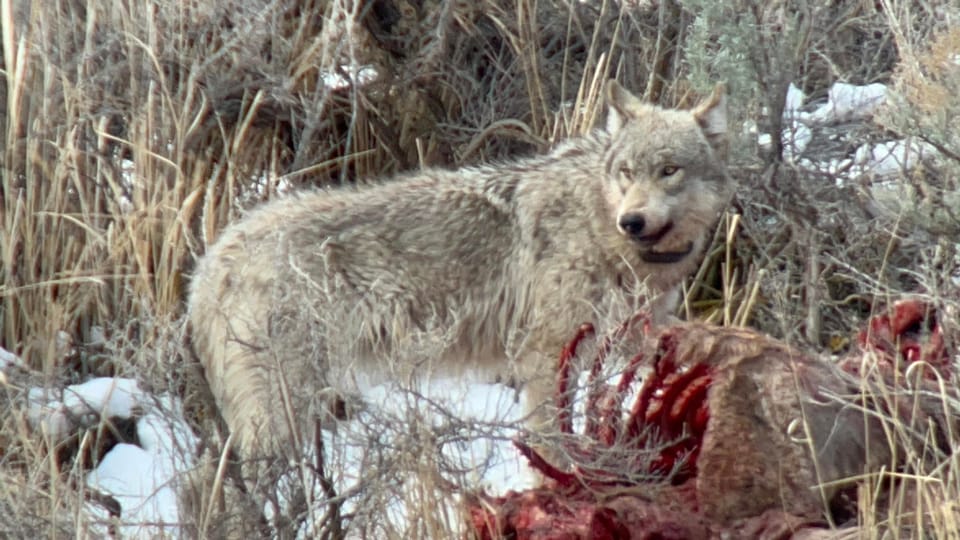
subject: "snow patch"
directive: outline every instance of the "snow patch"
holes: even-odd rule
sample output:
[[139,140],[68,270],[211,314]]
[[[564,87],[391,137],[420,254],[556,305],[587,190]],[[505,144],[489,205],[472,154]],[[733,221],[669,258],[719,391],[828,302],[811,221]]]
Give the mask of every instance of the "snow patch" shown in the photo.
[[86,486],[110,495],[121,504],[121,537],[129,538],[179,537],[181,533],[177,491],[177,478],[194,466],[193,451],[198,441],[185,421],[182,407],[179,400],[168,395],[152,397],[140,393],[140,398],[130,412],[137,408],[145,411],[136,423],[139,446],[121,442],[108,452],[95,469],[87,475]]
[[[861,86],[838,82],[828,90],[828,102],[810,113],[799,113],[799,120],[807,125],[814,126],[868,119],[875,114],[886,101],[888,97],[888,91],[885,85],[878,83]],[[790,102],[788,97],[788,107]]]
[[153,538],[163,535],[179,536],[179,516],[176,492],[171,481],[176,473],[164,456],[132,444],[120,443],[104,456],[98,467],[87,475],[86,483],[88,487],[109,494],[119,502],[121,507],[121,536],[125,538]]
[[[192,457],[197,441],[184,419],[182,407],[178,400],[167,395],[151,396],[134,379],[102,377],[56,391],[36,387],[28,390],[27,419],[35,429],[40,429],[53,440],[62,440],[83,427],[95,426],[105,418],[136,420],[139,445],[119,443],[106,453],[96,468],[86,475],[86,486],[101,494],[113,497],[121,506],[119,533],[124,538],[178,537],[180,533],[175,481],[179,474],[193,466]],[[108,518],[104,509],[96,504],[88,504],[88,515],[94,531],[106,538]]]
[[55,440],[65,438],[82,423],[95,424],[99,418],[119,417],[124,418],[134,418],[135,413],[139,411],[138,404],[145,396],[136,381],[129,379],[103,377],[94,379],[82,384],[68,386],[53,397],[53,391],[46,388],[31,388],[28,392],[28,402],[27,417],[32,426],[40,429]]
[[16,355],[1,347],[0,348],[0,372],[6,371],[8,368],[12,367],[23,368],[24,366],[23,361]]
[[[28,391],[28,420],[57,440],[71,435],[82,426],[94,426],[104,418],[136,419],[138,444],[119,443],[106,453],[96,468],[86,474],[86,487],[113,498],[120,504],[120,519],[111,520],[102,506],[89,502],[86,508],[91,533],[108,537],[110,521],[122,538],[181,537],[176,479],[194,466],[193,450],[198,442],[184,419],[181,402],[169,395],[151,396],[133,379],[103,377],[56,391],[35,387]],[[370,426],[381,421],[384,447],[376,451],[391,452],[392,443],[402,444],[405,415],[414,414],[441,434],[453,425],[454,436],[442,438],[441,459],[472,475],[468,480],[489,493],[496,494],[533,487],[537,480],[511,442],[518,435],[524,413],[515,390],[499,384],[481,384],[461,378],[437,378],[419,384],[415,391],[399,391],[396,383],[368,387],[363,394],[371,408],[365,421],[348,422],[334,432],[323,432],[325,450],[337,493],[348,493],[361,481],[369,479]],[[400,524],[407,519],[404,493],[397,493],[383,512],[384,517]],[[0,348],[0,361],[9,366],[18,363],[16,356]],[[453,523],[460,519],[454,497],[447,518]],[[343,511],[350,512],[355,504],[348,500]],[[303,537],[310,536],[309,525],[305,525]]]
[[853,170],[853,174],[861,175],[869,174],[879,177],[890,177],[902,174],[916,167],[926,158],[937,155],[937,150],[931,144],[921,141],[902,139],[874,144],[866,144],[857,148],[852,162],[859,168]]
[[[810,104],[805,105],[807,97],[802,90],[792,84],[788,87],[783,114],[783,130],[780,135],[785,161],[805,170],[833,177],[838,186],[865,178],[873,179],[895,177],[918,166],[922,160],[937,156],[937,151],[930,144],[908,140],[896,140],[861,144],[852,155],[823,159],[805,154],[818,131],[830,127],[842,129],[844,124],[869,121],[889,100],[889,90],[884,84],[876,83],[862,86],[838,82],[829,89],[827,102],[810,110]],[[760,147],[768,149],[772,146],[772,135],[768,133],[757,133],[757,142]]]
[[336,71],[327,71],[322,74],[322,77],[325,87],[331,90],[338,90],[348,88],[355,85],[362,86],[374,81],[378,75],[376,68],[371,65],[355,66],[343,65]]

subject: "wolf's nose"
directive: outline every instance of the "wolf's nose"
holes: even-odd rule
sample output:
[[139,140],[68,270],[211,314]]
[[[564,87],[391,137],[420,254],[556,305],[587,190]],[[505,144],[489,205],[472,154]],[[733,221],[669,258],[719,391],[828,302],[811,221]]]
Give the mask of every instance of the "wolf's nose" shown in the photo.
[[638,237],[642,236],[645,225],[645,220],[643,216],[639,214],[626,214],[628,215],[621,216],[618,223],[620,228],[629,236]]

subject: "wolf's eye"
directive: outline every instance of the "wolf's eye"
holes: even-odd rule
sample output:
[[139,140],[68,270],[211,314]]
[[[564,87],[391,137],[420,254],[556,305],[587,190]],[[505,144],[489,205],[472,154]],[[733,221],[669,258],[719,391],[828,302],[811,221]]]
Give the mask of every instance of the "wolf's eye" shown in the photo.
[[634,172],[629,166],[625,165],[621,165],[619,169],[620,176],[624,178],[632,179]]
[[670,177],[677,173],[680,169],[680,167],[672,165],[666,165],[661,168],[661,177]]

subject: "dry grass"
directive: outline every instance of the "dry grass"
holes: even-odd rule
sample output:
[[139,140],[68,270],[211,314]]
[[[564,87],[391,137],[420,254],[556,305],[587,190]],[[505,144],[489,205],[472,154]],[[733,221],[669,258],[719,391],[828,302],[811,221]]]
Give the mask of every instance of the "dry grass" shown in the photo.
[[[191,265],[224,225],[249,206],[287,188],[352,182],[426,165],[460,165],[543,149],[559,138],[588,130],[599,117],[598,88],[612,74],[656,102],[682,103],[716,79],[729,79],[737,120],[752,119],[776,133],[787,82],[797,81],[816,96],[836,80],[894,82],[904,100],[882,116],[887,130],[924,139],[941,149],[942,161],[901,179],[920,202],[901,211],[897,220],[875,222],[857,189],[784,165],[777,155],[756,154],[754,140],[741,139],[733,172],[743,183],[736,202],[741,215],[724,220],[701,270],[690,283],[686,313],[733,325],[750,324],[793,343],[843,350],[850,332],[873,310],[903,292],[920,291],[945,313],[960,313],[956,204],[960,146],[952,123],[958,109],[957,31],[942,32],[959,17],[950,1],[808,2],[803,10],[781,2],[736,1],[721,9],[698,2],[517,2],[443,3],[252,0],[158,2],[53,0],[45,3],[0,0],[3,46],[0,115],[4,120],[0,166],[0,255],[4,264],[0,292],[1,346],[22,356],[31,371],[30,384],[60,385],[100,374],[132,374],[156,390],[170,390],[186,398],[195,423],[217,453],[216,418],[182,343],[180,320]],[[0,514],[11,517],[0,533],[45,536],[80,534],[85,530],[82,473],[75,464],[57,464],[39,436],[9,413],[0,430]],[[872,479],[859,491],[862,524],[903,537],[956,535],[960,483],[957,456],[937,456],[920,448],[899,469]],[[365,530],[371,537],[442,536],[453,526],[447,516],[425,510],[442,506],[444,483],[434,478],[437,463],[414,453],[379,452],[369,471],[402,470],[424,481],[403,492],[410,509],[425,509],[410,531]],[[217,502],[201,492],[199,529],[209,526]],[[5,384],[6,402],[22,404],[24,385]],[[382,478],[364,485],[365,494],[397,488]],[[904,426],[892,425],[889,436],[916,444]],[[327,85],[331,78],[349,79],[377,74],[362,84]],[[943,403],[949,415],[959,408],[944,390]],[[413,448],[438,435],[425,428]],[[875,496],[893,481],[895,497]],[[65,331],[73,347],[56,339]]]

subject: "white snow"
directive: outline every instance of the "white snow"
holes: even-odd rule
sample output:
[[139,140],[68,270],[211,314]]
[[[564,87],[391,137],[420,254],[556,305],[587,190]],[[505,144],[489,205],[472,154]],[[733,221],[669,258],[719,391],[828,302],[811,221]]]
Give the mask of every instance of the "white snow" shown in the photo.
[[353,65],[342,65],[339,71],[325,71],[322,75],[325,87],[332,90],[344,89],[356,84],[362,86],[374,81],[378,75],[376,68],[370,65],[357,66]]
[[[812,130],[803,123],[800,118],[804,113],[800,110],[806,95],[797,87],[791,83],[788,88],[783,113],[784,126],[781,138],[783,145],[784,158],[791,163],[800,160],[803,153],[812,138]],[[769,147],[771,143],[771,136],[765,133],[766,137],[762,140],[761,145]]]
[[792,121],[785,127],[782,135],[783,145],[783,157],[789,162],[799,162],[803,161],[802,155],[813,137],[813,133],[811,129],[805,125],[797,121]]
[[[77,429],[78,421],[95,426],[101,418],[136,418],[139,444],[121,443],[112,448],[86,477],[87,487],[117,500],[122,508],[117,531],[122,538],[180,538],[177,486],[178,475],[190,470],[196,439],[183,418],[182,406],[171,396],[153,396],[144,391],[135,380],[122,378],[96,378],[81,384],[70,386],[58,392],[33,387],[28,393],[28,421],[54,438],[66,437]],[[366,390],[365,397],[374,412],[370,418],[402,419],[411,407],[417,407],[417,414],[441,433],[444,423],[463,421],[462,426],[483,426],[475,431],[457,432],[466,436],[442,447],[444,459],[475,472],[476,487],[494,494],[527,488],[534,484],[534,477],[510,441],[516,436],[522,411],[514,390],[498,384],[469,383],[461,379],[439,378],[422,384],[415,393],[399,392],[394,384],[373,386]],[[334,476],[337,492],[347,492],[363,476],[370,432],[368,425],[338,428],[336,435],[324,432],[326,448],[339,468]],[[92,533],[107,535],[109,517],[102,506],[88,502],[88,516]],[[405,520],[403,504],[393,504],[382,510],[393,520]],[[0,366],[18,363],[15,356],[0,348]],[[403,432],[403,425],[383,426],[388,438]],[[455,521],[458,517],[452,505],[448,518]]]
[[172,484],[176,474],[167,457],[132,444],[120,443],[106,454],[96,469],[88,474],[86,483],[88,487],[111,495],[120,503],[121,509],[122,538],[154,538],[160,535],[176,536],[179,531],[178,522],[179,518],[176,493]]
[[27,417],[32,426],[42,430],[49,436],[58,440],[64,437],[77,426],[76,419],[111,417],[132,418],[139,402],[145,395],[133,379],[110,378],[96,378],[82,384],[69,386],[55,397],[52,390],[41,388],[29,389]]
[[188,470],[193,464],[191,457],[197,441],[183,418],[183,412],[178,401],[168,396],[148,399],[144,394],[138,405],[147,411],[137,422],[137,432],[140,445],[121,443],[108,452],[95,470],[88,473],[86,483],[88,487],[113,496],[121,505],[121,535],[125,538],[137,538],[178,537],[180,532],[176,482],[178,475]]
[[23,362],[18,356],[1,347],[0,348],[0,372],[6,371],[10,366],[23,367]]
[[886,101],[888,92],[885,85],[878,83],[862,86],[853,85],[837,81],[828,91],[828,102],[811,113],[800,113],[799,120],[808,125],[812,126],[866,119],[875,114]]
[[794,118],[801,114],[800,109],[806,99],[805,93],[798,87],[792,83],[789,83],[785,100],[784,114],[785,118]]
[[[889,91],[885,85],[878,83],[861,86],[837,82],[828,91],[828,100],[811,111],[803,110],[807,97],[802,90],[792,84],[788,87],[783,114],[783,130],[780,135],[783,146],[783,158],[802,169],[832,176],[838,185],[864,178],[881,179],[895,177],[917,166],[922,159],[938,155],[936,150],[928,144],[904,139],[862,144],[852,155],[841,158],[822,159],[804,154],[814,136],[814,130],[828,126],[841,126],[846,123],[869,120],[887,103]],[[757,143],[762,148],[769,148],[772,143],[772,135],[768,133],[757,133]]]
[[853,162],[860,168],[857,172],[861,174],[871,174],[879,178],[896,176],[914,168],[926,157],[936,155],[936,149],[928,143],[921,141],[900,139],[878,143],[873,145],[867,144],[861,146],[856,150]]
[[[140,446],[126,443],[117,444],[104,456],[96,469],[87,474],[86,486],[114,498],[121,504],[120,535],[125,538],[178,537],[178,512],[176,492],[173,484],[178,474],[192,466],[189,459],[196,441],[185,420],[179,403],[168,396],[153,396],[143,391],[134,379],[101,377],[76,385],[71,385],[59,392],[35,387],[28,391],[27,419],[35,429],[39,429],[54,440],[61,440],[77,430],[79,425],[96,426],[102,418],[137,419],[137,432]],[[105,536],[108,516],[102,507],[89,503],[88,508],[93,528]]]
[[[379,472],[368,468],[390,459],[400,445],[411,444],[427,453],[423,465],[434,468],[438,459],[463,473],[457,476],[441,475],[445,480],[453,482],[464,481],[473,488],[492,494],[502,494],[509,490],[521,490],[535,485],[535,477],[511,442],[518,433],[523,407],[519,404],[514,390],[498,384],[469,383],[461,379],[437,378],[423,383],[413,390],[401,390],[394,384],[381,384],[367,388],[364,393],[369,410],[360,419],[340,425],[334,433],[324,432],[325,457],[337,494],[349,493],[360,485],[368,485]],[[377,519],[387,520],[401,530],[408,521],[408,512],[421,510],[415,504],[423,489],[431,490],[430,480],[425,486],[419,486],[421,470],[408,470],[405,464],[399,478],[404,488],[391,487],[376,500]],[[435,509],[438,515],[455,528],[461,517],[456,497],[442,495],[450,504]],[[416,421],[418,430],[431,425],[433,440],[410,439],[410,423]],[[346,513],[359,511],[356,500],[347,500],[342,509]],[[299,537],[313,537],[308,521]],[[429,451],[439,449],[440,457]],[[397,473],[387,465],[391,476]]]
[[[467,444],[444,447],[448,458],[479,467],[484,464],[479,486],[493,493],[502,493],[510,489],[522,489],[533,486],[534,478],[511,442],[521,424],[523,408],[518,401],[516,391],[499,384],[470,383],[462,379],[439,378],[426,382],[421,389],[425,397],[436,401],[447,409],[446,413],[437,415],[434,410],[434,421],[440,423],[445,422],[452,418],[489,427],[490,438],[480,437],[469,440]],[[373,398],[377,393],[382,400],[379,406],[385,408],[409,406],[397,400],[399,394],[380,385],[366,397]]]

